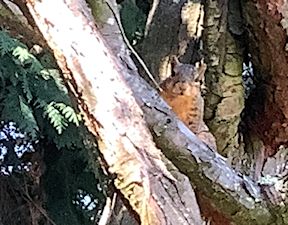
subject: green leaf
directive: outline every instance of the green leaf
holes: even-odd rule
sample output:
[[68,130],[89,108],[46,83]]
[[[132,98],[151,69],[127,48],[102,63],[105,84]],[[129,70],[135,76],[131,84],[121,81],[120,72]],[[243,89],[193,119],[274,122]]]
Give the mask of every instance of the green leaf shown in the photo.
[[33,58],[34,58],[34,56],[30,54],[28,50],[25,48],[18,46],[13,50],[12,55],[14,56],[24,65],[26,63],[31,63]]
[[28,82],[26,74],[24,74],[26,73],[22,74],[22,88],[24,93],[25,93],[28,103],[30,103],[33,98],[31,91],[30,92],[29,82]]
[[39,131],[36,120],[34,118],[32,109],[27,105],[25,101],[19,94],[16,89],[11,86],[7,89],[7,93],[4,100],[2,104],[3,109],[1,113],[1,120],[6,121],[6,122],[13,121],[18,125],[22,132],[26,133],[33,139],[31,140],[36,140],[38,136],[38,131]]
[[36,121],[34,117],[32,109],[27,105],[24,99],[20,96],[19,97],[19,101],[20,107],[23,117],[24,120],[20,123],[19,124],[19,128],[23,130],[29,134],[34,140],[37,138],[38,126]]
[[19,41],[10,37],[7,32],[1,31],[0,32],[0,55],[3,56],[6,54],[10,53],[15,48],[18,46],[24,46]]
[[60,72],[56,69],[57,67],[51,54],[43,60],[45,68],[36,57],[30,53],[27,47],[17,40],[10,37],[6,32],[0,31],[0,68],[1,76],[0,80],[3,80],[1,88],[3,92],[4,97],[1,103],[0,111],[1,119],[5,121],[14,121],[21,130],[31,136],[34,140],[41,136],[45,135],[53,141],[59,146],[71,147],[74,145],[80,145],[82,139],[79,136],[79,130],[75,127],[80,125],[81,118],[71,106],[71,101],[66,87],[63,83]]
[[53,102],[50,103],[50,104],[45,107],[44,115],[47,115],[48,118],[53,127],[57,130],[58,134],[62,134],[63,131],[68,125],[65,119],[59,110],[55,107],[55,103]]

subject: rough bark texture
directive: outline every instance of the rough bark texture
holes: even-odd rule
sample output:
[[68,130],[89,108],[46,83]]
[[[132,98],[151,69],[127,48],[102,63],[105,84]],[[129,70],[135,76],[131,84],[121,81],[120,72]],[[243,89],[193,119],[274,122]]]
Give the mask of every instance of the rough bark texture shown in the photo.
[[[239,156],[243,154],[239,144],[238,128],[240,120],[240,115],[244,106],[244,90],[242,84],[242,49],[235,37],[241,37],[243,31],[241,14],[240,13],[239,1],[232,1],[229,6],[227,1],[206,1],[204,32],[203,41],[204,39],[205,59],[208,63],[208,71],[206,74],[206,81],[208,93],[205,97],[205,120],[208,121],[208,125],[217,140],[217,148],[220,153],[227,156],[236,169],[243,167],[243,162],[239,160]],[[204,9],[200,1],[184,1],[186,2],[164,1],[154,1],[153,7],[157,3],[156,10],[151,9],[150,14],[154,13],[154,17],[150,22],[150,26],[147,35],[140,46],[140,53],[145,56],[145,61],[155,75],[164,78],[171,75],[169,57],[174,54],[181,56],[180,61],[189,63],[194,62],[202,55],[201,49],[198,45],[202,32]],[[175,99],[174,108],[172,107],[179,117],[183,119],[189,116],[194,112],[189,109],[188,104],[181,102],[182,95],[179,99]],[[201,205],[202,211],[207,206]],[[171,20],[175,20],[171,27]],[[181,109],[186,107],[186,111]],[[178,114],[183,111],[183,115]]]
[[134,94],[144,112],[145,118],[154,137],[156,144],[161,148],[164,153],[183,173],[187,175],[192,183],[201,194],[207,197],[214,206],[228,217],[230,221],[234,221],[237,224],[270,224],[274,219],[262,203],[259,203],[265,200],[261,196],[259,186],[254,183],[247,177],[233,171],[221,156],[213,151],[205,145],[180,121],[176,119],[175,115],[157,94],[141,80],[136,76],[135,71],[131,74],[126,74],[126,78],[132,88]]
[[[205,60],[208,64],[208,70],[206,74],[206,81],[208,93],[205,98],[205,119],[209,127],[217,140],[217,148],[220,153],[226,156],[228,155],[232,158],[238,154],[238,149],[235,153],[235,148],[239,149],[239,139],[238,128],[240,120],[240,115],[244,107],[244,91],[242,83],[242,54],[243,50],[241,44],[235,38],[242,38],[243,31],[242,18],[239,1],[212,1],[208,0],[205,4],[204,29],[203,37],[204,45]],[[171,68],[170,59],[172,54],[180,56],[180,62],[189,63],[197,61],[202,56],[201,47],[199,51],[199,46],[202,29],[204,11],[200,1],[195,0],[191,1],[163,1],[159,0],[154,2],[155,10],[152,6],[149,16],[153,14],[147,34],[139,48],[139,51],[154,75],[161,80],[171,75]]]
[[207,55],[206,62],[207,60],[206,84],[209,90],[206,96],[206,101],[205,118],[209,127],[216,138],[217,142],[217,149],[222,155],[234,157],[234,155],[238,155],[239,149],[239,139],[238,128],[240,120],[240,115],[244,107],[244,91],[242,83],[242,51],[240,43],[234,37],[241,38],[243,31],[241,28],[241,15],[239,15],[239,1],[218,0],[220,1],[207,0],[205,4],[205,17],[204,24],[205,28],[203,34],[204,48]]
[[[98,139],[99,147],[109,167],[109,172],[116,175],[115,185],[129,201],[130,204],[139,216],[142,224],[201,224],[201,219],[193,191],[189,183],[180,173],[176,180],[167,169],[163,160],[170,164],[156,147],[143,119],[143,113],[133,97],[132,92],[125,82],[121,75],[122,69],[115,58],[111,56],[111,52],[105,48],[104,41],[93,23],[93,19],[84,1],[77,0],[68,2],[62,1],[57,1],[57,7],[49,0],[40,1],[27,1],[28,7],[37,25],[50,46],[53,50],[58,63],[64,74],[66,80],[69,84],[71,89],[80,101],[81,109],[85,114],[85,121],[88,128]],[[59,14],[63,16],[59,21]],[[94,59],[97,54],[97,60]]]
[[[272,203],[277,202],[287,203],[287,176],[288,172],[287,163],[287,159],[288,155],[287,150],[288,137],[287,128],[288,110],[287,99],[288,89],[287,71],[288,67],[287,58],[287,27],[288,5],[286,1],[248,1],[243,2],[243,7],[244,17],[247,24],[249,51],[251,54],[251,60],[253,65],[255,88],[246,103],[245,116],[245,121],[249,135],[246,139],[246,149],[254,154],[255,162],[254,178],[263,180],[268,178],[276,180],[270,187],[269,193],[264,187],[263,191]],[[283,215],[284,224],[288,222]],[[280,193],[286,193],[285,197]]]

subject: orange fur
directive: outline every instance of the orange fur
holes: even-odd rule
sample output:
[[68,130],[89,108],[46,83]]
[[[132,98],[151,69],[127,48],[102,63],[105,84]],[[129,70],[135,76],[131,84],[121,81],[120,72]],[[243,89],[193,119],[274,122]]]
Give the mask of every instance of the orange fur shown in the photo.
[[163,90],[161,95],[171,107],[177,115],[185,124],[188,128],[192,131],[205,143],[213,149],[216,150],[216,142],[214,136],[210,133],[208,128],[203,120],[204,112],[204,100],[201,94],[201,81],[203,81],[206,67],[207,66],[202,64],[199,68],[193,68],[188,64],[183,64],[176,61],[177,64],[174,67],[175,76],[171,77],[167,79],[160,85]]

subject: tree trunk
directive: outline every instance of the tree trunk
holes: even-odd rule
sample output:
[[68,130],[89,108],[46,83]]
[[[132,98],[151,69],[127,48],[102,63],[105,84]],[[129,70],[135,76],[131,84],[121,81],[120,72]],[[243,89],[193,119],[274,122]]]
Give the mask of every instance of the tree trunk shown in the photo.
[[281,2],[269,1],[247,1],[244,5],[244,15],[249,26],[249,50],[251,53],[253,66],[255,74],[256,89],[248,104],[252,111],[249,116],[250,120],[254,122],[252,128],[264,143],[265,147],[265,153],[266,157],[275,153],[280,145],[287,145],[288,141],[287,129],[288,107],[286,99],[288,92],[287,67],[288,69],[287,56],[287,8],[287,1]]
[[218,150],[222,155],[232,158],[239,156],[240,143],[239,133],[238,129],[240,120],[240,115],[244,107],[244,89],[242,83],[243,46],[241,46],[241,40],[243,35],[242,20],[241,14],[239,10],[240,0],[231,1],[227,0],[217,1],[207,0],[205,4],[205,19],[204,24],[205,28],[203,34],[204,49],[207,54],[206,60],[208,65],[208,69],[206,75],[206,83],[209,91],[206,96],[206,113],[205,118],[209,127],[216,138]]

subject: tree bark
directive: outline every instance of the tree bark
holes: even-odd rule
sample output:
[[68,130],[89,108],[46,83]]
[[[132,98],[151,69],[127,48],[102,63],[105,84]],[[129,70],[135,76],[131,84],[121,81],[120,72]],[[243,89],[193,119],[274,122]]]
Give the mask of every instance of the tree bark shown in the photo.
[[[159,0],[154,1],[149,16],[154,19],[149,20],[149,28],[146,35],[138,48],[145,61],[152,72],[160,81],[171,75],[171,66],[170,59],[171,55],[177,55],[183,63],[193,63],[197,61],[205,54],[205,61],[208,67],[205,78],[208,92],[205,96],[205,120],[209,128],[217,140],[217,149],[222,155],[227,156],[232,160],[239,155],[239,149],[243,147],[239,141],[239,133],[238,129],[240,121],[240,116],[244,106],[244,89],[242,85],[242,73],[243,53],[244,49],[240,41],[243,35],[243,23],[240,8],[240,1],[205,1],[205,8],[199,0],[187,1],[168,1]],[[203,48],[200,44],[203,39]],[[155,45],[160,47],[155,49]]]
[[225,0],[217,1],[207,0],[205,3],[205,14],[203,38],[205,52],[208,54],[206,58],[207,64],[206,82],[208,90],[206,98],[205,118],[208,126],[216,138],[218,150],[221,154],[230,158],[238,158],[241,146],[238,130],[239,124],[241,119],[240,116],[244,106],[244,89],[242,83],[243,46],[240,41],[243,35],[243,31],[240,8],[240,1],[237,0],[233,1]]
[[[162,81],[171,75],[171,56],[175,55],[184,63],[193,63],[200,60],[201,54],[198,47],[202,29],[204,12],[201,3],[197,0],[190,1],[184,0],[178,1],[154,0],[148,16],[145,33],[145,36],[140,44],[136,46],[150,69],[158,81]],[[155,46],[159,46],[159,48],[155,48]]]
[[288,121],[288,107],[286,97],[288,93],[288,87],[287,72],[288,67],[287,58],[288,57],[287,50],[287,1],[273,1],[247,1],[243,6],[244,15],[248,25],[249,45],[249,51],[254,54],[251,54],[255,77],[256,89],[253,95],[248,103],[250,108],[250,122],[253,122],[252,128],[264,143],[265,147],[265,153],[266,157],[275,153],[280,145],[287,145],[288,141],[287,129],[286,125]]

